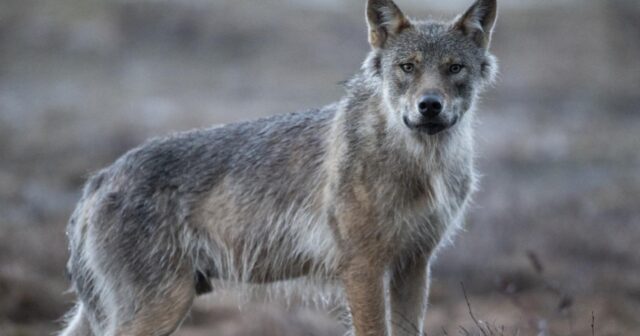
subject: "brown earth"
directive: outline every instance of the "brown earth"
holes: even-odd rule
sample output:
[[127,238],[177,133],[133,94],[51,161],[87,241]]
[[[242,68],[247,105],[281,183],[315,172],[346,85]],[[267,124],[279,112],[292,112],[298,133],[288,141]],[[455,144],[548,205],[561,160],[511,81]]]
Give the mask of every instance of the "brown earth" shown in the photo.
[[[137,1],[5,0],[0,3],[0,335],[41,335],[59,329],[57,321],[74,300],[63,272],[66,255],[65,225],[87,174],[103,166],[148,137],[186,129],[321,106],[339,98],[342,90],[338,84],[357,69],[367,50],[362,4],[331,1]],[[494,50],[501,63],[500,80],[479,105],[478,165],[484,177],[468,219],[468,228],[438,257],[433,274],[433,292],[426,324],[430,335],[482,334],[471,317],[460,284],[464,282],[475,317],[498,328],[504,325],[506,335],[592,335],[608,335],[640,335],[640,188],[640,7],[636,1],[505,1],[494,38]],[[289,312],[273,306],[250,306],[241,312],[211,296],[212,304],[200,303],[179,335],[292,335],[304,332],[336,334],[340,329],[329,318],[296,308]],[[456,12],[428,12],[428,2],[397,0],[412,16],[450,17]]]

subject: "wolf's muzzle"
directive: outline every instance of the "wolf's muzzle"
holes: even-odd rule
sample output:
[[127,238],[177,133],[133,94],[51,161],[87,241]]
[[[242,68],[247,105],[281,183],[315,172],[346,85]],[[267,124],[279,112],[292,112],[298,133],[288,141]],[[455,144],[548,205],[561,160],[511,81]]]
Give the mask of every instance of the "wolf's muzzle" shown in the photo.
[[455,125],[458,121],[458,117],[454,116],[451,120],[447,120],[444,118],[439,117],[431,120],[418,123],[412,123],[405,115],[402,120],[409,129],[424,132],[429,135],[433,135],[441,132]]

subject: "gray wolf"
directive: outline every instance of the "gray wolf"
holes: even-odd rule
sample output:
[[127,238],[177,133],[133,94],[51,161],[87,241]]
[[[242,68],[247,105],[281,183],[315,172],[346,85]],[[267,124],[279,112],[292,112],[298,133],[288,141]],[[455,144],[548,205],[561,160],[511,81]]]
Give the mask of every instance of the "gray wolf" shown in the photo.
[[473,163],[473,106],[477,96],[494,78],[497,63],[488,50],[497,11],[495,0],[477,0],[468,10],[451,22],[420,21],[406,17],[392,0],[368,0],[366,12],[370,50],[360,70],[346,84],[345,94],[338,102],[319,109],[181,133],[152,140],[132,150],[90,178],[68,225],[70,248],[68,271],[79,300],[62,335],[169,335],[177,329],[198,294],[213,291],[211,279],[252,283],[267,283],[304,276],[323,281],[334,281],[345,290],[355,335],[420,335],[426,310],[430,261],[438,247],[458,229],[476,181]]

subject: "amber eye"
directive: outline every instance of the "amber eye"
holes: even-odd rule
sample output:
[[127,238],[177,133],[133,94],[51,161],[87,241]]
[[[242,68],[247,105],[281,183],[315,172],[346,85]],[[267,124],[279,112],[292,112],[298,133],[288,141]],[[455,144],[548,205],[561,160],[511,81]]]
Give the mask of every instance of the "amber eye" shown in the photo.
[[462,70],[463,66],[464,65],[458,64],[451,64],[449,68],[450,73],[455,74],[459,73]]
[[409,73],[413,72],[415,67],[414,64],[410,63],[404,63],[400,65],[400,66],[405,73]]

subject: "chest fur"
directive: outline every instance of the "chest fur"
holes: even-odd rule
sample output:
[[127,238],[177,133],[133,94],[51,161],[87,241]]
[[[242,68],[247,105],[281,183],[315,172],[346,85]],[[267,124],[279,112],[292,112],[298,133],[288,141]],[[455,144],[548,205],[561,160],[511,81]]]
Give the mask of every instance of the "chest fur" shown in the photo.
[[440,161],[433,164],[422,164],[418,161],[413,161],[413,164],[405,163],[404,170],[396,170],[389,176],[394,176],[395,182],[387,194],[387,203],[381,207],[392,206],[387,210],[392,214],[389,219],[396,231],[394,240],[401,242],[403,249],[416,250],[422,250],[427,253],[434,250],[442,240],[448,240],[460,225],[469,198],[474,188],[475,180],[472,158],[470,151],[468,155],[445,156],[446,160]]

